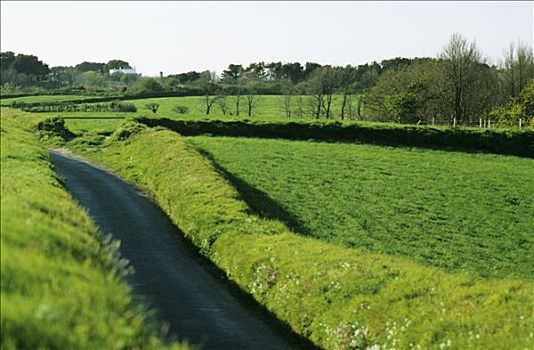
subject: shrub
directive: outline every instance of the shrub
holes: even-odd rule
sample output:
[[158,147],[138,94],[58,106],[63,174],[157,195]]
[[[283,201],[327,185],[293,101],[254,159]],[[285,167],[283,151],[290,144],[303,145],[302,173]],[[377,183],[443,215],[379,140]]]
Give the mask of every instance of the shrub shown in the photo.
[[37,132],[40,138],[44,140],[55,139],[62,140],[66,140],[70,139],[75,135],[66,128],[65,123],[63,119],[58,117],[54,117],[50,118],[45,118],[34,122],[34,128]]
[[156,113],[159,108],[160,105],[156,103],[150,103],[146,105],[146,108],[150,110],[154,113]]
[[119,112],[137,112],[137,109],[135,105],[131,103],[118,103],[116,111]]
[[117,127],[117,128],[113,134],[111,139],[114,140],[123,141],[128,139],[132,136],[138,133],[147,128],[144,125],[131,120],[127,120]]
[[179,114],[187,114],[189,111],[189,107],[181,105],[180,105],[173,107],[173,111]]

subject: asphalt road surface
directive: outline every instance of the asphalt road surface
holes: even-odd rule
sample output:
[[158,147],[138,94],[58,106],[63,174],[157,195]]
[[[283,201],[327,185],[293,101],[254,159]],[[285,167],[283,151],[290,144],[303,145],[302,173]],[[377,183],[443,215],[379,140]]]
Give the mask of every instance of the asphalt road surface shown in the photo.
[[103,233],[108,234],[121,241],[120,251],[122,256],[129,260],[135,271],[127,280],[136,295],[142,296],[146,303],[157,312],[157,320],[169,325],[169,336],[199,345],[204,349],[284,349],[309,348],[310,344],[305,345],[286,329],[275,322],[267,313],[251,303],[243,293],[232,288],[229,282],[197,253],[161,209],[135,188],[112,174],[79,159],[53,151],[51,157],[57,173],[65,179],[67,188],[75,199],[86,208]]

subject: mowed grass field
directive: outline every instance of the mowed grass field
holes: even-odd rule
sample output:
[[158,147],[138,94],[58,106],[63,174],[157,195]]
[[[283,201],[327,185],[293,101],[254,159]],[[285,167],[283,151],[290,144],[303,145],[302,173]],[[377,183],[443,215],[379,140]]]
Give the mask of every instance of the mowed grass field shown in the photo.
[[[125,100],[124,103],[132,103],[138,108],[136,113],[117,113],[73,112],[51,113],[38,113],[44,115],[67,117],[76,117],[87,118],[87,120],[73,119],[67,119],[66,123],[70,130],[79,134],[91,130],[99,132],[112,133],[120,121],[116,120],[96,121],[89,119],[95,117],[134,117],[138,116],[157,117],[164,117],[183,120],[211,120],[215,119],[228,120],[242,120],[242,119],[279,121],[314,119],[310,117],[310,96],[303,96],[304,118],[299,117],[297,97],[292,97],[291,108],[291,117],[287,118],[284,106],[284,96],[267,95],[255,96],[252,116],[248,117],[245,95],[240,98],[240,115],[237,115],[235,104],[235,96],[227,96],[226,101],[228,112],[223,113],[219,102],[215,102],[209,115],[205,115],[205,101],[203,96],[171,97]],[[27,102],[25,103],[66,101],[86,98],[91,98],[91,96],[31,96],[18,98],[2,99],[2,104],[8,104],[14,102]],[[337,117],[341,108],[341,96],[334,96],[332,105],[333,115]],[[145,106],[150,103],[156,103],[161,105],[156,113],[152,112]],[[178,106],[184,106],[188,108],[188,112],[184,114],[179,113],[174,109]],[[356,96],[351,96],[352,107],[355,115]]]
[[323,240],[370,251],[405,257],[418,262],[443,268],[449,271],[467,271],[479,276],[534,278],[534,173],[534,160],[507,156],[381,147],[377,146],[213,137],[191,137],[190,142],[207,154],[239,190],[250,206],[263,215],[282,219],[295,230]]

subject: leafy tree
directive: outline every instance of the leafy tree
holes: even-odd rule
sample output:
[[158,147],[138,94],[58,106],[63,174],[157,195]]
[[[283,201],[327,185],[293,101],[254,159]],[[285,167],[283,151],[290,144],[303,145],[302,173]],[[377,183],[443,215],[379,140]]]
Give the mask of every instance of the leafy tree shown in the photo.
[[245,73],[250,77],[254,76],[256,80],[266,80],[268,75],[268,71],[267,70],[266,65],[263,61],[258,63],[252,63],[245,69]]
[[156,79],[152,78],[147,78],[142,80],[140,85],[141,89],[141,92],[150,93],[163,91],[163,86]]
[[304,77],[304,79],[308,79],[315,70],[321,67],[321,65],[317,63],[309,62],[308,61],[305,65],[305,68],[303,73]]
[[300,63],[296,62],[294,63],[289,63],[283,64],[281,68],[282,70],[282,76],[290,82],[290,83],[295,84],[303,80],[304,78],[304,69]]
[[[221,81],[225,83],[230,84],[233,88],[235,104],[235,112],[238,117],[240,114],[240,105],[245,76],[245,70],[242,65],[229,64],[228,69],[223,71],[221,77]],[[223,114],[226,114],[226,97],[223,101],[218,102],[224,106]],[[254,73],[248,71],[247,75],[253,75]]]
[[221,82],[227,83],[234,84],[238,81],[243,77],[244,69],[242,65],[230,64],[227,69],[222,72],[221,77]]
[[382,71],[393,70],[402,70],[408,67],[413,61],[412,59],[400,57],[395,57],[397,58],[382,60],[380,63],[381,69]]
[[382,72],[381,66],[377,62],[373,62],[369,64],[359,65],[357,68],[356,81],[358,81],[360,89],[363,91],[366,91],[372,87],[378,79]]
[[517,97],[530,79],[534,78],[534,58],[532,48],[528,45],[520,42],[517,44],[511,43],[505,54],[503,65],[505,85],[505,88],[509,96]]
[[332,116],[331,110],[333,93],[334,94],[339,86],[339,70],[329,66],[324,66],[315,69],[307,81],[307,92],[313,96],[314,106],[314,115],[316,119],[322,116],[329,118]]
[[398,93],[385,96],[384,104],[390,114],[396,122],[403,123],[414,123],[420,121],[418,114],[423,102],[417,93],[413,92],[402,91]]
[[90,71],[103,73],[106,72],[106,64],[104,63],[88,62],[86,61],[76,65],[74,68],[80,72],[86,72]]
[[190,83],[194,82],[199,80],[201,76],[201,73],[195,71],[192,71],[184,73],[170,75],[165,78],[170,82],[167,84],[172,85],[176,85]]
[[70,85],[74,84],[76,80],[76,76],[78,73],[73,67],[58,66],[50,68],[49,81],[56,82],[58,86]]
[[82,74],[75,77],[75,82],[81,85],[89,87],[93,87],[102,88],[106,86],[107,86],[107,84],[105,76],[101,73],[93,71],[87,71]]
[[105,69],[108,71],[111,69],[125,69],[129,68],[130,69],[132,68],[129,64],[128,62],[118,59],[113,59],[115,60],[111,60],[105,65]]
[[49,73],[49,67],[35,56],[31,55],[18,54],[15,58],[12,64],[13,69],[18,73],[25,74],[29,76],[34,76],[39,78],[43,78],[45,76]]
[[156,113],[160,106],[159,104],[155,103],[148,103],[150,104],[146,104],[146,108],[153,112],[154,113]]
[[3,72],[5,70],[11,69],[15,60],[15,56],[14,52],[8,51],[6,52],[1,52],[0,55],[0,68]]
[[[403,69],[399,70],[388,70],[382,73],[376,83],[369,91],[366,96],[366,105],[370,118],[381,121],[391,121],[412,123],[427,119],[430,114],[433,118],[440,115],[440,107],[435,82],[438,77],[437,73],[439,70],[440,61],[428,58],[426,59],[420,59]],[[358,104],[361,105],[361,101],[357,100]]]
[[474,42],[468,43],[468,41],[459,34],[454,34],[439,56],[443,61],[440,81],[442,94],[445,102],[449,104],[452,116],[460,122],[478,112],[472,107],[475,102],[474,96],[480,76],[480,69],[483,62],[481,53]]
[[505,105],[494,108],[489,115],[492,117],[497,119],[497,125],[507,127],[514,126],[518,126],[520,118],[523,121],[524,125],[528,125],[534,128],[534,79],[531,79],[522,90],[519,96],[514,97],[510,97],[509,101]]

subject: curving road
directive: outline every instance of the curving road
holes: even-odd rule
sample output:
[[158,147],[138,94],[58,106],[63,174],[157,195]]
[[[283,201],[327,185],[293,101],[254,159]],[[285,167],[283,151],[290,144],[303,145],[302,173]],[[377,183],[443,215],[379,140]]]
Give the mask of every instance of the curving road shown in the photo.
[[295,335],[290,334],[263,311],[252,305],[243,293],[232,289],[227,281],[195,251],[164,213],[152,202],[136,189],[119,178],[82,160],[52,151],[50,155],[56,170],[66,181],[67,188],[76,200],[86,208],[103,233],[110,234],[121,241],[120,254],[129,260],[136,272],[127,278],[135,293],[143,297],[151,307],[157,311],[159,321],[169,324],[169,335],[199,345],[204,349],[292,349],[311,346],[302,344]]

